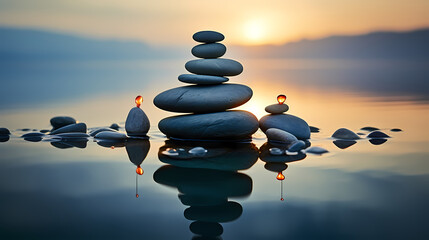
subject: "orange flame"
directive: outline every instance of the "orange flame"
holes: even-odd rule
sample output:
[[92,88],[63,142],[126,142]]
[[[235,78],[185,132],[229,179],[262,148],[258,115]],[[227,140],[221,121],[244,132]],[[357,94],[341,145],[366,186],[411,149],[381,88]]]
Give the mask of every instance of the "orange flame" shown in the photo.
[[283,95],[278,95],[277,98],[277,100],[279,104],[283,104],[286,100],[286,96],[282,94]]
[[136,198],[140,197],[139,196],[139,194],[136,194]]
[[136,173],[139,175],[143,175],[144,171],[143,170],[139,165],[136,170]]
[[115,149],[115,147],[113,146],[109,147],[112,149]]
[[276,178],[276,179],[281,181],[285,179],[285,176],[281,173],[283,172],[279,172]]
[[139,97],[138,95],[135,99],[135,102],[137,106],[137,107],[141,107],[140,106],[143,101],[143,97],[139,95]]
[[282,201],[284,201],[284,198],[279,199]]

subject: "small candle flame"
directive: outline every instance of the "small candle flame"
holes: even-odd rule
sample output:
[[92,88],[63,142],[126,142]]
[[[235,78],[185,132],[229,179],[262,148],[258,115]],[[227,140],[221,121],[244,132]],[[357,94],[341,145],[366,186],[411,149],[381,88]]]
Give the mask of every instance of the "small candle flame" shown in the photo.
[[144,171],[143,170],[139,165],[136,170],[136,173],[139,175],[143,175]]
[[137,106],[137,107],[141,107],[140,106],[143,101],[143,97],[139,95],[139,97],[138,95],[135,99],[135,102]]
[[136,194],[136,198],[140,197],[139,196],[139,194]]
[[278,95],[277,98],[277,100],[279,104],[283,104],[286,100],[286,96],[284,95]]
[[279,172],[276,178],[276,179],[281,181],[285,179],[285,176],[281,173],[283,172]]

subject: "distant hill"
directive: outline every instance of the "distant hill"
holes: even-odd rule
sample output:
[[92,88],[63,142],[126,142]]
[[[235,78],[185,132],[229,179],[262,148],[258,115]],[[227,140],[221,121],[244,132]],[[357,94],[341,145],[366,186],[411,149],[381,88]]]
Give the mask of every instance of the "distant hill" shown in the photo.
[[[0,60],[50,59],[54,60],[63,59],[144,59],[186,57],[190,57],[190,49],[174,47],[167,47],[157,48],[138,41],[103,40],[80,37],[70,34],[58,33],[46,31],[0,27]],[[303,40],[279,46],[231,46],[228,51],[242,58],[250,57],[279,58],[382,58],[395,59],[399,58],[416,59],[429,59],[429,28],[405,32],[376,32],[363,35],[347,36],[335,36],[314,40]]]
[[405,32],[375,32],[363,35],[345,36],[333,36],[315,40],[304,40],[289,43],[279,46],[266,46],[244,47],[237,47],[234,49],[238,55],[245,57],[259,57],[282,58],[390,58],[388,59],[397,58],[429,59],[429,28]]
[[159,58],[175,56],[177,53],[152,47],[142,42],[135,41],[105,40],[88,38],[61,33],[52,32],[41,30],[36,30],[9,28],[0,28],[0,60],[27,59],[120,59],[132,59]]

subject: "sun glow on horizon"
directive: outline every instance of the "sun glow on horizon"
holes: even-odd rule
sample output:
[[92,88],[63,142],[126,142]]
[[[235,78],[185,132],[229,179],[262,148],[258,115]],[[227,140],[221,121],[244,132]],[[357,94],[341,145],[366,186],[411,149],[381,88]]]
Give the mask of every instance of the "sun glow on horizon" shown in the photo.
[[248,44],[255,45],[264,44],[268,42],[268,34],[267,30],[268,26],[267,22],[261,19],[252,19],[245,24],[243,28],[244,34],[246,38],[245,42]]

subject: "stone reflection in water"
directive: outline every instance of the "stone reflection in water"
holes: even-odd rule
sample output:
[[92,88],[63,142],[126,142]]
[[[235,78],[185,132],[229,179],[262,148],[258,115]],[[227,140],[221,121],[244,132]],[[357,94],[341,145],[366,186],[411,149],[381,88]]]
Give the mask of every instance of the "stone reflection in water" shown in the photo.
[[[226,145],[218,143],[190,143],[166,141],[166,143],[159,151],[159,159],[163,162],[171,164],[160,167],[154,174],[153,179],[160,184],[177,188],[179,192],[179,198],[183,205],[189,206],[184,212],[185,219],[193,221],[189,227],[191,232],[195,234],[194,239],[221,239],[220,235],[224,232],[221,223],[234,221],[240,217],[243,211],[242,206],[237,202],[228,200],[228,198],[235,197],[245,197],[250,195],[252,191],[253,185],[252,179],[246,174],[237,172],[237,170],[242,170],[250,168],[257,160],[258,156],[257,148],[252,144],[230,144]],[[187,152],[197,146],[203,147],[208,150],[206,155],[195,157]],[[166,156],[161,153],[169,148],[173,148],[178,149],[179,154],[175,156]]]
[[352,146],[357,143],[356,141],[352,140],[337,140],[333,141],[334,145],[338,147],[340,149],[345,149]]
[[51,145],[57,148],[61,149],[65,149],[72,148],[74,147],[83,149],[87,147],[87,145],[88,139],[82,138],[78,139],[66,139],[64,140],[51,142]]
[[270,171],[277,173],[276,178],[280,183],[280,200],[284,202],[283,191],[283,181],[285,180],[285,176],[283,173],[289,166],[285,163],[289,163],[302,160],[306,158],[306,154],[300,151],[295,155],[285,155],[287,154],[279,155],[273,155],[269,152],[271,148],[277,148],[284,152],[288,149],[288,145],[266,142],[260,147],[259,154],[259,158],[266,163],[264,166],[264,168]]
[[[258,160],[258,148],[252,143],[231,143],[209,142],[186,142],[170,140],[166,140],[165,145],[159,149],[158,156],[160,161],[180,167],[193,168],[202,168],[223,170],[230,171],[244,170],[249,168]],[[191,150],[197,147],[202,147],[208,151],[203,155],[196,155],[188,152]],[[171,155],[165,154],[166,150],[174,150],[178,154]]]
[[136,171],[136,198],[140,197],[139,196],[138,191],[138,177],[139,175],[143,175],[144,171],[141,167],[141,165],[144,160],[147,156],[148,153],[150,149],[150,144],[149,140],[139,139],[128,139],[126,143],[125,142],[125,147],[130,161],[135,165],[137,166]]

